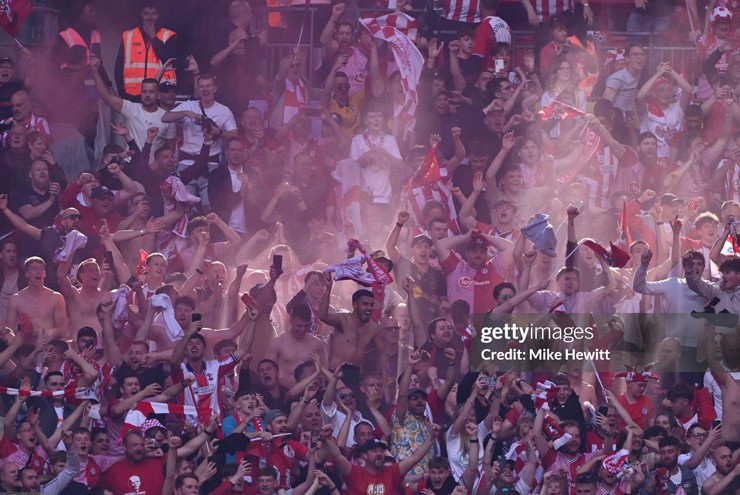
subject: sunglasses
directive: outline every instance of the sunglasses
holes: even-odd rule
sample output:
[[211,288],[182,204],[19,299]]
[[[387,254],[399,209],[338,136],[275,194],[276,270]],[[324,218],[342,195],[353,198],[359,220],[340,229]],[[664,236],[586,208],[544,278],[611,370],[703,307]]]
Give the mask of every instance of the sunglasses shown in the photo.
[[339,394],[338,397],[343,400],[349,399],[353,399],[355,398],[355,394],[353,393],[346,393],[344,394]]
[[73,214],[66,217],[67,218],[71,218],[69,219],[77,220],[81,218],[81,215],[75,214]]
[[503,301],[505,301],[514,297],[514,294],[504,294],[500,296]]

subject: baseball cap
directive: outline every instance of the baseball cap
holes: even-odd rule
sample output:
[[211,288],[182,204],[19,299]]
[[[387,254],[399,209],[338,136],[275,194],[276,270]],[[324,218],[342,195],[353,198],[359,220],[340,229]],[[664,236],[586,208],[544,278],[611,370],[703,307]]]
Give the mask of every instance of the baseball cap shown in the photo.
[[15,67],[15,63],[12,58],[6,57],[0,57],[0,65],[9,64]]
[[385,443],[377,439],[371,439],[359,446],[359,450],[362,452],[366,452],[372,450],[376,448],[381,448],[384,450],[388,450],[388,445]]
[[97,186],[92,190],[91,194],[91,198],[94,199],[100,199],[106,195],[114,196],[114,195],[113,191],[112,191],[105,186]]
[[484,237],[476,235],[469,240],[467,248],[470,249],[476,248],[487,249],[488,247],[488,243]]
[[660,204],[661,206],[665,206],[673,203],[676,202],[683,204],[686,202],[675,195],[671,193],[664,193],[660,198]]
[[64,210],[61,215],[61,218],[64,219],[68,218],[73,215],[81,216],[80,212],[75,208],[71,207]]
[[432,239],[428,236],[424,234],[419,234],[412,239],[411,243],[411,247],[413,247],[419,243],[423,242],[427,242],[431,245],[433,244]]
[[417,394],[421,394],[423,395],[425,399],[429,397],[428,396],[427,392],[423,389],[418,387],[414,387],[409,389],[408,396],[410,398]]
[[281,410],[277,409],[271,409],[266,412],[264,417],[265,423],[269,424],[279,417],[282,416],[287,416],[287,414]]
[[176,91],[177,89],[177,84],[173,82],[168,80],[160,83],[159,87],[159,91],[166,92],[172,91]]

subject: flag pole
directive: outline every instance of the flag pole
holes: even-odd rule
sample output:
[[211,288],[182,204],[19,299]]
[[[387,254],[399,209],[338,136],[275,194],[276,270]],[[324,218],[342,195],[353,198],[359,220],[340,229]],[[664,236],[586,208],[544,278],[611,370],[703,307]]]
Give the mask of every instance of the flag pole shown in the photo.
[[22,50],[26,50],[26,47],[19,41],[17,37],[15,37],[13,38],[15,42],[21,49]]

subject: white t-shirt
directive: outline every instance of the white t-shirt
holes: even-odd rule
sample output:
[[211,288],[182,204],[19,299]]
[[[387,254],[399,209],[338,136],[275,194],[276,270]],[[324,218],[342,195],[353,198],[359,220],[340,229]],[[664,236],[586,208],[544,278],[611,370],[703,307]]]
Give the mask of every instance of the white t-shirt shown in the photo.
[[[446,435],[446,443],[449,461],[453,476],[458,481],[460,480],[469,463],[469,456],[468,452],[464,452],[461,446],[461,434],[454,435],[449,430]],[[478,439],[484,439],[490,432],[485,426],[483,421],[478,424]],[[479,454],[478,465],[482,466],[484,454],[484,449],[479,447]],[[475,484],[473,490],[476,490],[481,478],[480,474],[476,478]],[[483,474],[480,466],[479,473]]]
[[[229,227],[239,233],[247,233],[246,224],[245,211],[243,203],[239,201],[235,206],[231,213],[228,223]],[[237,172],[229,168],[231,180],[232,192],[239,193],[242,185],[237,176]]]
[[657,138],[658,148],[657,152],[659,158],[668,158],[670,154],[670,146],[668,142],[672,137],[682,129],[684,117],[684,113],[679,102],[672,102],[666,110],[657,110],[664,115],[656,114],[649,105],[645,113],[641,118],[641,132],[652,132]]
[[[697,467],[693,471],[696,477],[697,482],[699,486],[703,486],[704,482],[716,472],[716,467],[706,456]],[[691,458],[691,454],[680,454],[677,461],[679,465],[683,465]]]
[[[195,124],[190,118],[182,119],[184,144],[181,148],[183,152],[193,155],[197,155],[201,150],[204,140],[204,135],[203,128],[199,125]],[[204,109],[206,116],[215,122],[222,132],[232,131],[237,129],[234,117],[230,109],[224,105],[214,101],[212,106]],[[201,115],[200,101],[196,100],[190,100],[181,103],[176,110],[179,111],[191,111]],[[222,138],[215,139],[210,149],[210,155],[220,154],[222,150]]]
[[146,112],[142,104],[132,102],[127,100],[123,100],[121,113],[126,119],[126,124],[130,133],[140,150],[143,150],[147,136],[147,129],[151,127],[157,127],[159,131],[152,144],[150,159],[153,159],[153,155],[155,151],[164,145],[166,139],[176,139],[176,127],[174,123],[165,123],[161,122],[161,117],[167,112],[163,109],[158,107],[155,112]]
[[[390,203],[391,195],[392,191],[390,181],[391,170],[387,160],[383,159],[381,164],[362,167],[360,169],[364,187],[373,197],[373,203],[386,204]],[[401,159],[401,155],[394,137],[387,134],[383,134],[378,138],[374,138],[363,132],[354,136],[351,143],[350,158],[356,161],[372,148],[377,147],[382,147],[396,158]]]

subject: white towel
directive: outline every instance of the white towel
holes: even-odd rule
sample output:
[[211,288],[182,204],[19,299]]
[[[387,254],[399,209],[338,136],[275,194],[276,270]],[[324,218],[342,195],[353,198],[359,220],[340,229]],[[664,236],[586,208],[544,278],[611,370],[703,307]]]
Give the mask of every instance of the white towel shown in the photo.
[[113,327],[119,329],[125,325],[128,320],[128,297],[130,290],[127,286],[122,286],[113,294],[112,299],[114,306],[112,318]]
[[62,263],[67,261],[74,255],[75,251],[86,246],[87,240],[88,240],[86,236],[78,231],[72,229],[66,236],[62,237],[63,242],[63,246],[56,250],[53,260],[58,263]]
[[163,315],[165,322],[165,328],[170,339],[174,342],[184,337],[184,333],[176,319],[174,309],[170,297],[165,294],[159,294],[153,296],[151,299],[152,306],[155,308],[159,308],[163,309]]

